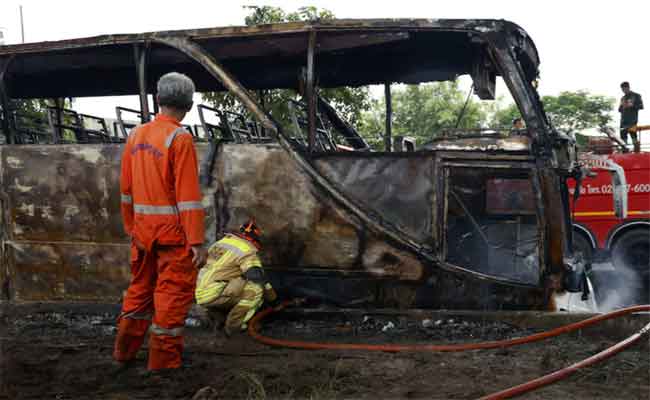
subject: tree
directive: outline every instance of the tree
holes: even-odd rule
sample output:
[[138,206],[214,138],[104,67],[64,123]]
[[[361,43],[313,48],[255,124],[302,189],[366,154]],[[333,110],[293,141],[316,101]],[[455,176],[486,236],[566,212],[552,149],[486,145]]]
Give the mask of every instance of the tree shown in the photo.
[[[585,136],[580,134],[581,131],[606,125],[610,123],[612,119],[611,111],[615,101],[612,97],[591,94],[586,91],[582,90],[577,92],[565,91],[556,96],[543,96],[542,101],[547,115],[555,128],[566,133],[575,135],[579,145],[587,141]],[[496,124],[503,126],[508,126],[514,118],[520,116],[517,106],[513,104],[504,109],[498,110],[495,116]]]
[[[335,18],[331,11],[311,6],[299,8],[297,11],[288,13],[279,7],[267,6],[243,6],[251,12],[245,18],[245,25],[253,25],[297,21],[306,21],[325,20]],[[320,89],[319,93],[336,108],[341,117],[354,125],[361,120],[362,113],[370,107],[370,94],[368,88],[355,88],[344,87],[340,88]],[[277,89],[260,91],[252,94],[276,120],[284,126],[289,126],[290,123],[288,105],[289,100],[296,100],[300,97],[295,90]],[[203,99],[217,108],[239,112],[245,114],[246,110],[231,93],[225,92],[213,92],[203,94]]]
[[[9,104],[10,113],[15,114],[11,123],[24,130],[39,131],[47,129],[44,124],[48,124],[48,107],[54,104],[51,99],[10,99]],[[73,132],[67,129],[62,129],[61,134],[63,140],[70,142],[75,142],[76,138]],[[65,98],[62,107],[71,109],[73,100],[72,98]],[[72,125],[71,117],[67,115],[63,115],[63,122],[68,125]]]
[[[471,98],[467,101],[467,94],[460,90],[457,81],[398,86],[393,89],[392,103],[393,113],[393,135],[411,136],[416,138],[419,146],[433,139],[443,128],[476,128],[482,126],[487,117],[486,111],[480,103]],[[367,141],[379,149],[383,146],[381,137],[385,130],[385,99],[371,101],[372,105],[369,111],[364,114],[361,130],[366,137]]]
[[512,127],[513,119],[521,117],[518,107],[514,104],[510,104],[504,107],[498,107],[495,111],[492,116],[490,125],[494,127],[503,128],[508,128]]

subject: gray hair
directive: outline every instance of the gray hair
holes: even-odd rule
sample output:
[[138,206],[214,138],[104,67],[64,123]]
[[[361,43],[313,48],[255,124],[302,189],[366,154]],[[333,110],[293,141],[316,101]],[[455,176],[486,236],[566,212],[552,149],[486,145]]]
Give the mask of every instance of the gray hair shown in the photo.
[[192,99],[195,90],[195,86],[192,80],[186,75],[176,72],[171,72],[162,76],[157,83],[157,89],[158,101],[160,106],[167,106],[182,110],[189,110],[193,103]]

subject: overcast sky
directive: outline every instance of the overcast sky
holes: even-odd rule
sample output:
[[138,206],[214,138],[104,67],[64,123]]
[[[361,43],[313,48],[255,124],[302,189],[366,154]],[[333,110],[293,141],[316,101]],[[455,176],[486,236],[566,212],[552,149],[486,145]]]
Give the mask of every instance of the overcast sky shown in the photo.
[[[255,2],[221,1],[144,1],[130,0],[78,1],[0,0],[0,27],[6,28],[6,42],[17,43],[21,41],[18,5],[23,4],[25,35],[26,42],[67,39],[113,33],[133,33],[150,31],[234,25],[242,25],[247,12],[241,6],[254,4],[279,6],[290,12],[306,4],[329,9],[339,18],[493,18],[510,20],[522,26],[531,36],[538,48],[541,60],[541,79],[539,89],[542,95],[555,95],[561,91],[586,89],[593,93],[620,98],[619,83],[624,80],[630,81],[633,90],[645,95],[647,108],[650,108],[650,48],[648,44],[648,16],[650,12],[644,1],[509,1],[488,0],[422,1],[407,0],[389,1],[362,1],[340,0],[316,1],[273,1]],[[80,101],[76,105],[95,112],[108,106]],[[640,123],[650,123],[650,110],[640,113]],[[101,113],[105,116],[113,115],[112,107]]]

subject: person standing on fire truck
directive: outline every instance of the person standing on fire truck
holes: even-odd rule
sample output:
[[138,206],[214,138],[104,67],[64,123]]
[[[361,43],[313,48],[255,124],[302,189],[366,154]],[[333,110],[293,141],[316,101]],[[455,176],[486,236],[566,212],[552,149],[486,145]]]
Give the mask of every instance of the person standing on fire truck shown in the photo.
[[182,366],[183,330],[185,319],[193,300],[198,270],[204,264],[207,255],[202,246],[204,239],[204,213],[198,179],[197,158],[191,134],[181,126],[180,122],[193,105],[194,84],[190,78],[180,73],[172,72],[161,77],[157,84],[157,100],[161,110],[153,121],[135,128],[128,138],[122,155],[120,188],[122,216],[125,230],[131,238],[131,268],[132,278],[124,300],[118,322],[118,331],[113,352],[115,372],[121,371],[133,361],[144,340],[145,335],[149,330],[149,346],[148,369],[154,371],[175,369]]
[[[621,98],[618,111],[621,115],[620,124],[620,137],[627,145],[628,129],[635,126],[638,122],[638,112],[643,109],[643,104],[641,96],[637,93],[631,91],[629,82],[624,82],[620,85],[624,94]],[[628,132],[632,138],[632,141],[635,148],[639,146],[639,141],[636,132]]]

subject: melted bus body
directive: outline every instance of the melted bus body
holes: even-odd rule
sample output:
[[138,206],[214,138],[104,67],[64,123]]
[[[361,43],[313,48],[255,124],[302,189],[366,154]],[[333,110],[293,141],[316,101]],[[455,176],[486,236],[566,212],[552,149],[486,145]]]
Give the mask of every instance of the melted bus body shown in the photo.
[[[583,261],[572,253],[567,181],[576,171],[575,142],[554,130],[544,113],[533,83],[538,76],[539,57],[533,42],[522,28],[503,20],[334,20],[330,21],[120,35],[0,47],[0,87],[4,144],[0,149],[2,189],[2,296],[11,301],[117,301],[128,280],[128,240],[121,228],[118,184],[121,143],[131,126],[120,116],[129,110],[117,107],[117,129],[110,131],[108,123],[84,124],[85,116],[63,107],[64,101],[55,101],[43,120],[24,124],[19,110],[12,107],[17,99],[62,99],[66,97],[139,95],[141,108],[134,111],[142,123],[151,119],[148,98],[161,74],[174,70],[191,76],[199,92],[226,91],[238,100],[245,112],[200,106],[201,125],[187,128],[195,135],[199,153],[208,240],[213,241],[253,214],[265,231],[263,257],[276,287],[285,294],[316,297],[339,304],[360,304],[465,308],[518,308],[557,309],[555,298],[568,290],[581,291]],[[483,129],[452,129],[437,133],[437,139],[417,151],[370,151],[365,140],[319,93],[326,88],[380,84],[449,81],[468,74],[480,99],[495,99],[495,79],[501,76],[527,123],[525,133]],[[272,89],[294,89],[297,100],[288,105],[290,117],[285,125],[266,110],[257,94]],[[218,125],[205,122],[210,112],[222,118]],[[413,150],[413,142],[403,141],[405,150]]]

